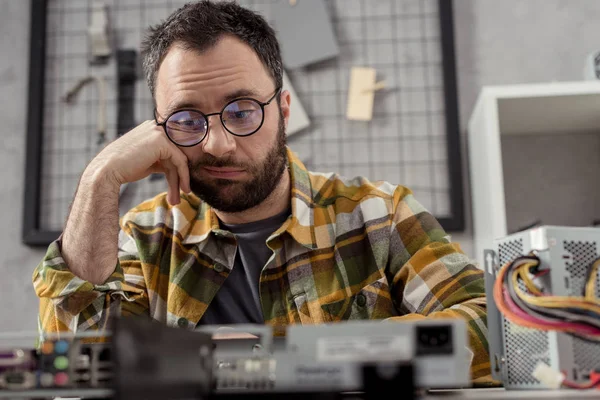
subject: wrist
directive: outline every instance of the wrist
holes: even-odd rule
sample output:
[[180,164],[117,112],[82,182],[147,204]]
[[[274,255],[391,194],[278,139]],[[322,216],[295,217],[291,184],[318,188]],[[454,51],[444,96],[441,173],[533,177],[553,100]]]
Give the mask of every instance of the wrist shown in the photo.
[[121,185],[119,181],[108,167],[99,163],[91,162],[84,171],[81,178],[80,186],[84,186],[88,188],[106,190],[118,193]]

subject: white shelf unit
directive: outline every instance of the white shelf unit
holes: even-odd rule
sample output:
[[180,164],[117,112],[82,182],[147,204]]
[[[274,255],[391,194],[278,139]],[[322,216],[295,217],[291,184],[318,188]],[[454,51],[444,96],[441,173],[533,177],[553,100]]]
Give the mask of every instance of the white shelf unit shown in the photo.
[[[505,186],[503,171],[502,139],[505,135],[596,133],[600,132],[600,81],[577,81],[493,86],[484,86],[480,92],[468,124],[468,143],[471,196],[475,252],[477,260],[484,266],[483,251],[493,247],[493,240],[507,235],[507,224]],[[599,180],[592,184],[600,184]]]

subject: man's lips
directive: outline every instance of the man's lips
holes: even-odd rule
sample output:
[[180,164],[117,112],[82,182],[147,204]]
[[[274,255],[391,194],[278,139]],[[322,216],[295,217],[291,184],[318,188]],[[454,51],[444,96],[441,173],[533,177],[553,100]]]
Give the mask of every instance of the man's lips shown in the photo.
[[243,174],[245,170],[239,168],[223,167],[204,167],[205,170],[211,175],[215,177],[222,178],[232,178],[237,177]]

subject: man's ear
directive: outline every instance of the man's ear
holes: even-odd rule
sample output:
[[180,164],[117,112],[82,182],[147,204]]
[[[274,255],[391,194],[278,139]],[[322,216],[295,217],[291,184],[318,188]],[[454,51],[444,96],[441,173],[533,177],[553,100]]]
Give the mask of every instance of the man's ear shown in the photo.
[[282,115],[283,115],[285,127],[287,128],[290,115],[290,111],[291,97],[290,92],[287,90],[283,90],[280,96],[280,97],[279,101]]

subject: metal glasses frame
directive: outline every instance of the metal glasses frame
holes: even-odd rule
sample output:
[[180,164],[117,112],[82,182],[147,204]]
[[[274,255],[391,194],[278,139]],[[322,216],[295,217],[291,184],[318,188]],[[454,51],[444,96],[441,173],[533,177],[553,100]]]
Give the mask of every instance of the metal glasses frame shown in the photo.
[[[158,122],[157,116],[159,116],[155,107],[154,111],[155,121],[157,125],[162,127],[170,141],[180,147],[192,147],[197,145],[203,141],[208,135],[210,131],[210,126],[209,117],[211,116],[218,115],[222,125],[229,133],[235,136],[242,137],[250,136],[257,132],[261,128],[264,123],[265,115],[265,107],[269,105],[281,92],[283,88],[279,87],[275,92],[273,96],[266,102],[262,102],[250,97],[243,97],[232,100],[225,105],[220,112],[205,114],[200,110],[188,108],[181,109],[174,111],[161,123]],[[185,111],[198,113],[203,116],[206,121],[206,131],[200,140],[199,140],[193,144],[185,145],[180,144],[173,140],[169,134],[166,125],[171,117],[176,114]],[[262,114],[262,118],[258,127],[252,132],[245,134],[238,134],[232,131],[228,128],[223,120],[223,113],[228,106],[236,102],[245,100],[252,101],[260,105]]]

